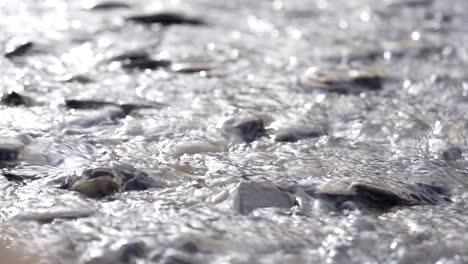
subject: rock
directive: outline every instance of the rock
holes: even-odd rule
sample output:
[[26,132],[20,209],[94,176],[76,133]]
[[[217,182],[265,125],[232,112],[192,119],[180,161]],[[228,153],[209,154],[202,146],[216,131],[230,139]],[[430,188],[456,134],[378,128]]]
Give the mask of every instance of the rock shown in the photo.
[[187,154],[189,155],[199,153],[205,153],[220,152],[224,149],[222,145],[212,143],[205,141],[197,140],[193,140],[195,141],[191,141],[181,142],[177,144],[176,143],[175,150],[176,154],[179,155]]
[[385,210],[397,206],[432,205],[451,200],[448,197],[448,192],[445,188],[421,183],[411,184],[401,183],[391,184],[386,184],[382,182],[378,183],[372,183],[357,181],[338,181],[325,184],[319,187],[314,196],[326,204],[335,209],[353,209],[357,207],[361,207],[374,209]]
[[201,19],[195,18],[187,17],[181,14],[168,12],[162,12],[160,13],[149,14],[137,15],[131,16],[127,18],[127,20],[140,23],[147,24],[159,24],[164,26],[177,25],[185,24],[188,25],[201,25],[205,23]]
[[264,125],[264,121],[261,117],[257,116],[248,116],[250,117],[232,119],[227,121],[223,126],[225,132],[239,138],[245,142],[249,143],[266,134],[265,126]]
[[69,99],[65,100],[65,105],[67,108],[76,109],[97,109],[108,106],[114,106],[117,104],[110,102],[101,101],[89,100]]
[[281,128],[275,131],[274,136],[274,140],[278,142],[295,142],[304,139],[321,137],[322,136],[327,135],[327,132],[321,128],[319,128],[311,126],[296,126],[292,127],[286,128]]
[[451,147],[442,152],[442,155],[443,159],[447,161],[454,161],[462,158],[462,152],[460,148],[456,147]]
[[213,65],[209,63],[199,62],[187,62],[183,63],[175,63],[171,66],[171,70],[178,73],[196,73],[204,71],[211,71],[214,67]]
[[273,184],[269,182],[243,182],[239,184],[234,202],[234,207],[236,211],[242,214],[246,215],[258,208],[269,208],[273,207],[280,208],[290,208],[294,205],[294,201],[289,194],[280,190]]
[[85,84],[94,82],[94,80],[87,76],[83,74],[73,75],[70,74],[63,76],[63,78],[59,79],[59,81],[68,83],[72,83],[75,82]]
[[[128,115],[133,111],[140,109],[160,109],[162,106],[162,104],[152,103],[154,104],[141,104],[131,103],[119,104],[111,102],[92,100],[67,99],[65,102],[65,107],[73,109],[99,109],[107,107],[116,107],[121,109],[122,113],[121,117]],[[120,116],[115,116],[118,117]]]
[[32,49],[34,45],[33,42],[28,42],[30,41],[26,42],[25,42],[18,44],[11,43],[7,48],[4,56],[9,59],[11,59],[15,57],[23,56],[24,55]]
[[171,66],[171,61],[167,60],[159,60],[147,58],[143,59],[139,59],[127,60],[122,62],[122,68],[128,70],[138,69],[139,70],[154,70],[162,68],[167,68]]
[[116,9],[130,9],[131,7],[131,5],[127,3],[114,1],[106,1],[94,5],[86,9],[89,9],[87,10],[100,11]]
[[299,78],[299,84],[303,87],[309,89],[315,89],[342,94],[358,94],[364,91],[373,91],[382,89],[383,77],[379,74],[375,72],[369,72],[361,70],[351,69],[342,69],[326,71],[315,69],[317,68],[308,68]]
[[108,61],[112,61],[129,62],[136,60],[141,60],[150,59],[150,55],[146,52],[140,51],[129,51],[124,53],[110,58]]
[[120,191],[145,190],[152,188],[163,187],[162,183],[157,181],[145,173],[127,165],[119,164],[112,167],[102,167],[84,170],[80,177],[64,183],[62,187],[79,192],[93,198],[101,198]]
[[11,93],[6,93],[2,95],[1,101],[3,104],[11,106],[21,106],[19,105],[29,106],[33,103],[32,102],[31,98],[18,94],[20,93],[14,92],[9,92]]
[[17,162],[19,159],[23,146],[21,143],[17,142],[2,142],[4,143],[0,143],[0,164],[9,164]]
[[431,6],[434,2],[434,0],[395,0],[390,2],[387,7],[394,8],[401,8],[406,7],[411,8],[422,7],[426,7]]
[[136,242],[131,242],[120,245],[119,249],[114,249],[114,245],[112,245],[106,250],[102,256],[95,257],[85,262],[87,264],[124,264],[137,263],[139,258],[144,258],[147,254],[148,249],[145,243],[141,241],[134,241]]

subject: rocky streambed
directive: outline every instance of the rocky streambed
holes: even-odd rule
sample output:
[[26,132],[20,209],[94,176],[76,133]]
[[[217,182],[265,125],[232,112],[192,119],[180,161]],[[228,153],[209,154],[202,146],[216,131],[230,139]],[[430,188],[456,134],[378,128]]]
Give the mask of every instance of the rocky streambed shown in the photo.
[[1,253],[7,257],[26,255],[34,263],[82,263],[86,264],[151,263],[467,263],[468,180],[467,141],[468,82],[466,33],[468,2],[461,0],[373,0],[211,1],[207,0],[137,1],[26,1],[0,2],[1,93],[0,117],[0,235],[2,248],[15,247],[16,253]]

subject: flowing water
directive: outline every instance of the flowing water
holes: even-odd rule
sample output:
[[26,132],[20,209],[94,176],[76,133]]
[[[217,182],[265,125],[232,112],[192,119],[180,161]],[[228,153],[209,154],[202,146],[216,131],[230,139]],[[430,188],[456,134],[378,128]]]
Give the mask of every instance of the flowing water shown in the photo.
[[[0,109],[0,147],[20,146],[18,161],[12,156],[4,156],[0,181],[0,203],[1,239],[33,257],[33,263],[303,263],[468,263],[468,167],[467,122],[468,98],[467,1],[352,0],[226,1],[195,0],[127,1],[129,5],[106,9],[87,9],[91,2],[54,0],[4,1],[0,2],[0,46],[6,52],[27,42],[34,44],[1,59],[0,88],[5,95],[13,91],[25,97],[24,105],[12,105],[5,97]],[[367,208],[338,210],[325,206],[313,193],[314,188],[343,180],[375,183],[433,184],[449,189],[449,201],[411,206],[399,205],[381,211]],[[158,187],[138,191],[118,192],[103,198],[93,198],[62,188],[63,182],[93,167],[110,167],[116,164],[126,164],[145,173],[158,182]],[[378,73],[379,88],[371,89],[329,91],[301,83],[301,75],[312,67],[326,74],[349,68]],[[244,142],[224,127],[245,116],[262,117],[267,135],[252,138]],[[204,22],[169,25],[137,23],[127,17],[161,11],[177,12]],[[114,57],[131,52],[146,52],[159,67],[126,67]],[[274,132],[298,126],[311,128],[315,131],[290,140],[275,140]],[[69,99],[105,101],[106,106],[87,109],[69,109],[64,104]],[[198,63],[185,71],[168,70],[166,63]],[[123,114],[120,104],[136,104],[137,108]]]

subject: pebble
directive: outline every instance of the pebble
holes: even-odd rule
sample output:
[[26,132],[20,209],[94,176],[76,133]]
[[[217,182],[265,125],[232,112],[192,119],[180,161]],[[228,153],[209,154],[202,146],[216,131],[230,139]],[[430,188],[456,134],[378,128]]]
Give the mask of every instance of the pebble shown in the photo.
[[383,85],[383,77],[380,73],[354,69],[345,69],[327,70],[329,71],[321,70],[313,67],[308,69],[299,76],[299,84],[306,89],[315,89],[342,94],[358,94],[364,91],[374,91],[382,89]]
[[325,135],[328,133],[324,130],[313,126],[295,126],[293,127],[285,128],[281,128],[275,131],[274,136],[274,140],[278,142],[296,142],[300,140],[311,138],[317,138]]
[[223,126],[225,132],[229,134],[239,138],[245,142],[249,143],[252,142],[258,138],[264,136],[266,133],[264,121],[261,117],[257,116],[249,116],[247,117],[235,118],[227,121]]
[[122,62],[122,68],[126,70],[131,70],[135,69],[142,70],[152,70],[169,68],[171,65],[171,61],[167,60],[161,60],[146,58],[142,59],[138,59],[126,60]]
[[443,151],[442,156],[444,160],[449,161],[454,161],[462,158],[462,151],[460,148],[456,147],[451,147]]
[[20,94],[16,92],[9,92],[11,93],[6,93],[2,95],[1,101],[3,104],[11,106],[21,106],[19,105],[29,106],[33,103],[32,102],[31,98],[28,97]]
[[4,143],[0,143],[0,164],[8,164],[16,162],[19,160],[21,152],[24,146],[20,143],[12,142],[2,142]]
[[188,154],[188,155],[200,153],[210,153],[221,152],[224,150],[224,146],[223,146],[219,144],[211,143],[206,141],[198,140],[193,140],[195,141],[191,141],[181,142],[175,145],[175,153],[178,155]]
[[4,55],[7,58],[11,59],[15,57],[23,56],[24,55],[32,49],[34,45],[33,42],[31,42],[27,41],[29,42],[25,42],[18,44],[10,44],[7,48]]
[[127,17],[127,20],[145,24],[159,24],[164,26],[177,25],[185,24],[188,25],[201,25],[205,23],[201,19],[189,17],[181,14],[169,12],[162,12],[160,13],[146,14]]
[[290,208],[294,206],[294,200],[287,192],[283,192],[270,182],[243,182],[239,184],[234,202],[234,207],[236,211],[244,215],[248,214],[258,208],[269,208],[273,207],[278,208]]
[[77,178],[70,181],[69,179],[63,184],[62,188],[67,188],[73,191],[79,192],[87,196],[94,198],[101,198],[112,194],[116,192],[123,191],[146,190],[152,188],[163,187],[163,183],[156,180],[145,173],[134,168],[128,165],[119,164],[112,167],[100,167],[86,170]]
[[185,62],[183,63],[175,63],[171,66],[171,70],[178,73],[196,73],[204,71],[206,72],[211,71],[214,67],[213,65],[209,63],[199,62]]
[[[64,101],[66,107],[72,109],[99,109],[107,107],[116,107],[121,109],[122,113],[121,117],[128,115],[132,112],[136,110],[143,109],[159,109],[164,105],[159,103],[145,104],[129,103],[119,104],[111,102],[92,100],[68,99]],[[115,116],[118,117],[120,116]]]
[[450,201],[448,197],[448,190],[442,187],[419,183],[412,184],[402,183],[386,184],[382,182],[377,183],[373,183],[357,181],[347,181],[343,180],[329,183],[320,186],[314,196],[326,204],[335,209],[353,209],[357,207],[361,207],[374,209],[385,210],[397,206],[433,205],[438,203]]
[[100,11],[116,9],[130,9],[131,7],[131,5],[127,3],[123,2],[111,1],[108,1],[104,2],[98,3],[86,9],[89,9],[87,10]]

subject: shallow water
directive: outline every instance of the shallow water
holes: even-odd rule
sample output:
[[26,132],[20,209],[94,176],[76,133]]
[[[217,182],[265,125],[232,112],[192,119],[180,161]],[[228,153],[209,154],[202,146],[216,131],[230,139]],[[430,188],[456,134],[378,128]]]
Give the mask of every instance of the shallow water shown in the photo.
[[[1,142],[20,142],[24,145],[19,164],[3,168],[3,172],[23,176],[24,181],[16,182],[0,177],[0,202],[1,238],[50,263],[426,263],[468,263],[467,213],[468,205],[467,115],[468,89],[466,13],[468,2],[461,0],[446,1],[440,0],[414,5],[397,4],[406,1],[321,1],[296,0],[254,1],[129,1],[132,8],[94,11],[84,9],[90,3],[83,1],[28,1],[1,1],[0,47],[7,51],[9,44],[34,41],[33,49],[12,59],[0,58],[2,93],[15,91],[32,99],[32,106],[0,106]],[[377,212],[370,210],[336,211],[326,208],[315,198],[305,194],[295,197],[301,202],[292,208],[261,208],[242,215],[235,208],[236,191],[240,182],[269,181],[280,187],[295,185],[314,186],[343,179],[436,184],[449,188],[452,202],[421,206],[399,207]],[[109,165],[116,162],[129,164],[164,183],[164,188],[117,193],[104,199],[87,198],[78,193],[59,188],[62,181],[90,167]],[[297,79],[309,67],[331,70],[351,66],[358,69],[378,71],[386,78],[381,90],[341,94],[300,86]],[[268,129],[279,129],[297,125],[307,125],[327,132],[323,136],[291,142],[277,142],[271,137],[261,137],[245,144],[225,133],[223,126],[229,119],[251,114],[262,116]],[[167,59],[176,63],[201,62],[214,65],[214,70],[183,74],[162,68],[154,70],[126,70],[108,59],[128,51],[146,51],[155,59]],[[204,20],[206,25],[147,26],[126,21],[125,16],[163,10],[177,11]],[[89,99],[117,103],[159,104],[157,108],[142,108],[122,117],[114,106],[88,110],[71,110],[64,107],[64,99]],[[210,141],[222,151],[180,155],[176,144],[194,140]],[[462,158],[453,161],[444,159],[443,151],[451,147],[461,148]],[[62,81],[76,75],[87,76],[89,82]]]

